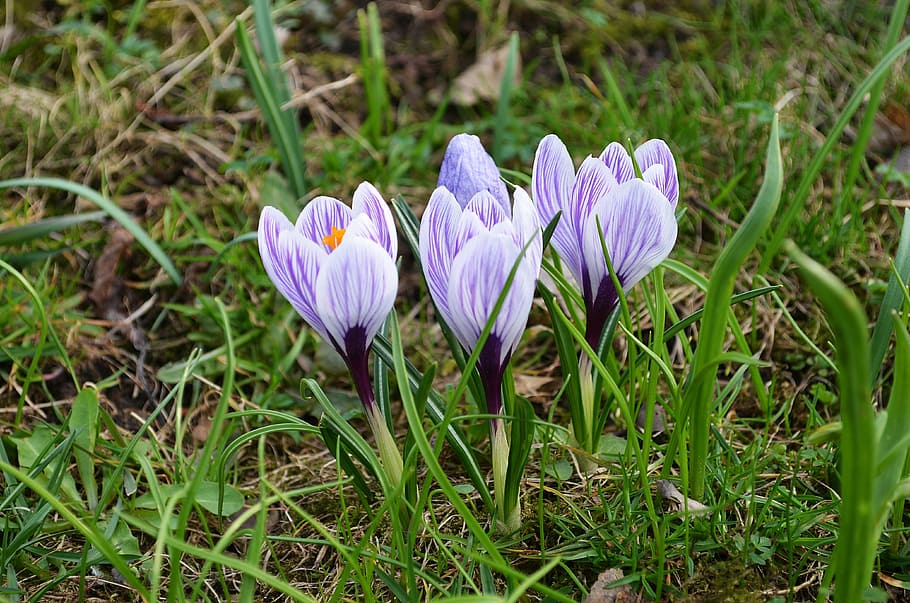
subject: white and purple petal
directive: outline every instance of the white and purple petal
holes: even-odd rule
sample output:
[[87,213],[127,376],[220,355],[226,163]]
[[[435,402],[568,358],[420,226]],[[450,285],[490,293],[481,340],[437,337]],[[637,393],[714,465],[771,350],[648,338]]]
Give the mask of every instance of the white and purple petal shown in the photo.
[[618,183],[623,183],[633,178],[635,174],[633,164],[631,158],[623,145],[617,142],[610,142],[605,148],[599,157],[609,169]]
[[438,187],[432,194],[421,220],[419,235],[419,254],[425,278],[432,298],[446,319],[448,315],[446,301],[446,294],[456,238],[463,211],[452,193],[444,187]]
[[260,255],[267,274],[273,282],[276,278],[276,258],[278,254],[278,242],[280,231],[291,230],[295,227],[282,212],[271,206],[266,206],[261,214],[257,232]]
[[596,292],[600,282],[611,279],[603,254],[598,223],[602,231],[604,244],[623,289],[627,291],[669,255],[677,237],[677,225],[673,211],[663,193],[653,185],[640,179],[633,179],[623,184],[597,203],[587,222],[584,235],[584,242],[592,290]]
[[[316,307],[331,341],[346,358],[352,354],[365,354],[368,347],[391,310],[397,293],[398,277],[394,262],[388,254],[387,250],[374,241],[360,237],[343,240],[336,250],[325,258],[315,284],[315,297]],[[358,338],[358,344],[366,347],[362,350],[347,349],[352,334]]]
[[322,262],[327,254],[321,246],[306,240],[280,211],[268,205],[262,212],[258,229],[258,239],[260,255],[267,274],[281,295],[286,298],[311,327],[321,333],[325,332],[323,323],[315,309],[314,289],[316,277]]
[[490,193],[508,216],[510,212],[508,192],[492,157],[487,153],[478,136],[462,133],[452,138],[447,147],[440,170],[437,186],[444,186],[453,193],[460,206],[464,207],[476,193],[483,191]]
[[[483,233],[468,241],[453,263],[448,293],[448,305],[451,317],[449,324],[461,344],[468,350],[473,350],[485,325],[490,318],[519,253],[519,249],[509,236],[491,233]],[[536,277],[526,262],[520,262],[500,310],[495,319],[487,344],[498,348],[498,361],[501,367],[514,350],[525,327],[533,298]]]
[[544,137],[539,144],[535,156],[532,172],[532,182],[531,186],[533,200],[539,214],[542,227],[546,228],[558,212],[564,209],[564,204],[570,193],[575,176],[574,165],[566,147],[556,135],[551,134]]
[[660,139],[651,139],[639,146],[635,151],[635,158],[643,174],[650,171],[653,166],[662,166],[663,178],[652,177],[644,179],[655,184],[670,203],[674,210],[678,202],[679,190],[677,169],[674,156],[666,142]]
[[390,208],[377,189],[370,182],[363,182],[358,186],[353,195],[352,209],[354,217],[364,213],[368,217],[375,227],[375,241],[384,247],[393,259],[397,257],[398,243],[395,226]]
[[564,209],[564,227],[554,234],[551,240],[556,252],[579,283],[585,270],[587,256],[584,252],[582,234],[595,203],[617,186],[616,180],[612,173],[601,160],[589,156],[580,166],[570,193],[565,202]]
[[475,214],[480,220],[486,230],[490,230],[495,224],[510,220],[510,212],[506,212],[500,202],[492,194],[487,191],[480,191],[473,196],[464,207],[464,213],[469,212]]
[[316,280],[328,256],[323,247],[305,238],[297,230],[285,230],[280,232],[275,260],[275,275],[272,280],[278,290],[313,329],[325,337],[327,332],[320,313],[317,308],[315,296]]
[[333,235],[333,228],[340,230],[346,229],[352,218],[352,209],[334,197],[320,196],[311,200],[304,208],[298,217],[295,227],[306,239],[323,246],[327,252],[332,251],[332,247],[324,243],[325,237]]
[[539,217],[529,196],[522,188],[516,188],[513,194],[514,200],[512,225],[513,223],[513,239],[521,250],[530,242],[524,257],[536,277],[539,275],[542,257],[542,231]]

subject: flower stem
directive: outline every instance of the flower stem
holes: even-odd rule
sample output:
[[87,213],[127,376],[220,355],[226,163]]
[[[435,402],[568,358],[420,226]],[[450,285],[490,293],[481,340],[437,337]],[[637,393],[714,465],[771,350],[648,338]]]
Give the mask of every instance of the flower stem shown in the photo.
[[[595,433],[595,397],[592,360],[583,352],[579,356],[579,368],[578,372],[580,397],[582,410],[582,416],[573,418],[577,423],[573,427],[573,432],[577,445],[582,451],[591,455],[596,454],[599,440],[599,434]],[[578,461],[581,471],[586,474],[591,472],[596,466],[594,462],[585,456],[579,456]]]
[[496,417],[491,420],[492,442],[492,458],[494,489],[494,500],[496,509],[495,530],[500,533],[512,533],[520,528],[520,502],[517,498],[513,503],[505,500],[505,484],[509,458],[510,446],[502,418]]
[[385,419],[375,404],[370,408],[366,409],[367,420],[372,430],[382,464],[392,488],[396,488],[401,482],[403,471],[403,461],[396,442],[388,428]]
[[363,353],[359,353],[359,349],[353,354],[349,355],[346,359],[354,384],[362,403],[379,452],[379,456],[390,485],[392,489],[396,489],[401,482],[403,471],[403,461],[396,442],[380,409],[376,404],[367,364],[367,353],[364,346]]

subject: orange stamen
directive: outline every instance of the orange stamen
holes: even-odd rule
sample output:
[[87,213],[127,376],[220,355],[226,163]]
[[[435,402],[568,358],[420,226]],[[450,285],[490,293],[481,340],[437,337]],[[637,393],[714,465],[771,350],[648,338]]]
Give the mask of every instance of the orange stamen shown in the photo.
[[341,242],[345,233],[345,229],[338,229],[333,225],[331,228],[331,233],[325,236],[322,242],[333,250],[337,248],[337,247]]

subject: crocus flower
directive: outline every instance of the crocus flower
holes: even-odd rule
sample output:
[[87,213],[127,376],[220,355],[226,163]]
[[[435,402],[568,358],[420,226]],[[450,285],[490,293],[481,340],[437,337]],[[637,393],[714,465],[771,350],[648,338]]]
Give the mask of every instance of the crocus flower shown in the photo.
[[492,157],[488,154],[477,136],[465,133],[461,133],[453,137],[447,147],[440,170],[437,186],[445,186],[454,196],[463,209],[476,193],[485,191],[491,194],[507,216],[512,215],[507,188],[499,175],[499,171]]
[[675,243],[677,228],[674,212],[678,199],[678,182],[675,160],[667,144],[659,139],[648,140],[635,150],[634,155],[642,177],[636,178],[632,158],[618,142],[610,143],[598,158],[588,156],[576,172],[566,147],[557,136],[550,134],[541,141],[536,152],[532,175],[532,193],[542,225],[549,224],[558,212],[562,214],[551,239],[551,245],[580,287],[586,308],[586,339],[595,350],[606,320],[618,303],[618,294],[611,279],[603,251],[605,247],[623,290],[627,292],[649,272],[666,258]]
[[317,197],[304,207],[294,225],[275,207],[265,207],[261,216],[258,231],[259,250],[266,272],[278,290],[313,329],[336,349],[347,364],[377,442],[385,469],[396,485],[400,480],[402,465],[400,455],[379,408],[376,404],[368,372],[368,350],[375,336],[391,309],[397,292],[398,278],[394,260],[397,254],[396,231],[390,210],[378,191],[366,181],[355,190],[352,208],[334,198],[323,196]]
[[525,327],[541,262],[542,248],[539,220],[527,192],[519,188],[514,193],[514,215],[503,183],[493,162],[475,135],[459,134],[452,139],[444,158],[437,187],[431,196],[421,222],[419,237],[419,248],[422,265],[431,295],[440,313],[465,349],[472,352],[492,311],[516,260],[526,245],[527,249],[478,360],[478,369],[489,389],[487,400],[491,414],[498,414],[501,404],[500,388],[502,373]]
[[[532,173],[532,193],[541,222],[548,225],[560,211],[560,218],[550,240],[553,249],[580,287],[586,314],[585,337],[588,344],[596,351],[607,319],[618,304],[619,295],[609,271],[608,258],[625,293],[649,272],[666,258],[675,243],[677,228],[674,211],[679,195],[675,160],[666,143],[657,139],[647,141],[634,151],[634,160],[620,143],[611,142],[597,158],[588,155],[576,172],[567,148],[556,135],[548,135],[538,145]],[[591,359],[582,352],[579,357],[577,383],[580,405],[570,404],[574,440],[589,456],[597,453],[602,425],[597,421],[601,414],[596,398]],[[594,468],[591,459],[581,456],[578,463],[586,473]],[[635,165],[640,169],[640,178],[636,175]]]
[[482,381],[491,424],[494,488],[498,519],[508,529],[518,528],[519,515],[518,501],[507,503],[501,500],[508,458],[509,444],[499,415],[502,410],[502,378],[527,322],[541,261],[542,243],[539,220],[528,193],[518,187],[514,194],[514,208],[510,207],[495,166],[475,136],[461,135],[454,138],[446,153],[438,187],[433,192],[420,224],[419,253],[429,290],[438,310],[464,349],[470,353],[474,350],[515,265],[514,277],[478,356],[477,369]]

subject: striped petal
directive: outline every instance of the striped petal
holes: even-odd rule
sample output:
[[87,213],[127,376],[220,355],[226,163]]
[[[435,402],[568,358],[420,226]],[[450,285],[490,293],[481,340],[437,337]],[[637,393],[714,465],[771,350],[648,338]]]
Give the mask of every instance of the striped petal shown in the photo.
[[595,204],[617,185],[615,177],[603,162],[596,158],[588,157],[580,167],[566,205],[565,216],[565,227],[558,240],[554,241],[554,247],[577,281],[581,282],[588,256],[584,254],[583,231]]
[[305,238],[295,230],[282,231],[279,237],[278,252],[276,259],[276,278],[273,282],[280,293],[284,296],[311,327],[325,337],[327,331],[316,304],[315,293],[316,282],[328,255],[322,247]]
[[532,173],[532,197],[540,218],[541,225],[545,228],[559,211],[563,209],[563,204],[569,196],[575,176],[574,165],[566,147],[556,135],[550,134],[543,138],[539,144],[536,153]]
[[[462,345],[469,351],[473,350],[483,329],[491,315],[519,253],[519,249],[509,236],[491,233],[483,233],[470,240],[453,262],[448,297],[448,304],[451,316],[450,326]],[[521,262],[499,312],[485,346],[498,346],[499,352],[498,359],[501,366],[514,350],[525,327],[533,298],[536,277],[526,263]]]
[[375,228],[375,241],[384,247],[393,259],[397,257],[398,247],[397,235],[391,211],[388,205],[374,186],[366,181],[358,186],[353,195],[352,211],[354,217],[363,214],[367,215]]
[[322,334],[326,332],[315,306],[315,282],[322,263],[327,255],[322,245],[318,245],[304,238],[280,211],[272,207],[266,207],[261,216],[258,231],[259,251],[267,274],[281,295],[286,298],[310,326]]
[[450,270],[454,252],[453,248],[462,211],[453,194],[444,187],[438,187],[433,193],[421,219],[419,237],[419,254],[425,278],[432,298],[445,318],[448,314],[446,301]]
[[[645,180],[654,184],[669,201],[674,210],[678,201],[679,189],[677,169],[674,156],[666,142],[660,139],[651,139],[639,146],[635,151],[635,157]],[[657,166],[661,166],[660,170],[651,170]]]
[[362,353],[366,350],[348,350],[346,345],[352,333],[357,334],[367,349],[391,310],[397,293],[398,277],[394,262],[384,247],[366,238],[348,238],[332,253],[325,258],[315,285],[315,297],[316,307],[332,343],[347,357],[349,352]]
[[486,191],[481,191],[474,195],[464,207],[464,212],[470,212],[476,215],[487,230],[491,229],[496,224],[509,220],[509,216],[511,212],[507,213],[503,208],[499,200],[490,193]]
[[311,200],[300,213],[295,226],[298,231],[307,239],[324,247],[327,252],[332,251],[332,247],[324,244],[325,237],[332,235],[334,228],[338,230],[346,229],[352,218],[352,209],[334,197],[320,196]]
[[513,221],[513,240],[521,250],[530,242],[524,257],[536,278],[539,274],[542,256],[542,234],[539,218],[529,195],[521,188],[516,188],[514,192]]
[[620,186],[597,203],[587,223],[584,236],[585,253],[589,260],[588,265],[590,280],[593,291],[597,291],[599,283],[611,279],[604,258],[597,220],[603,231],[603,240],[614,268],[625,291],[629,290],[648,273],[668,256],[675,242],[677,234],[677,225],[673,211],[662,192],[651,184],[639,179],[633,179]]
[[634,178],[634,171],[631,158],[623,145],[617,142],[611,142],[604,150],[599,157],[609,169],[619,184]]
[[294,226],[282,212],[271,206],[266,206],[261,214],[258,229],[258,242],[260,254],[264,267],[270,279],[275,283],[277,276],[278,239],[281,232],[287,230],[293,230]]
[[479,138],[474,135],[462,133],[452,138],[447,147],[440,170],[437,186],[443,186],[453,193],[460,206],[465,207],[474,195],[482,191],[488,191],[506,213],[510,215],[508,192],[494,161],[484,148]]

